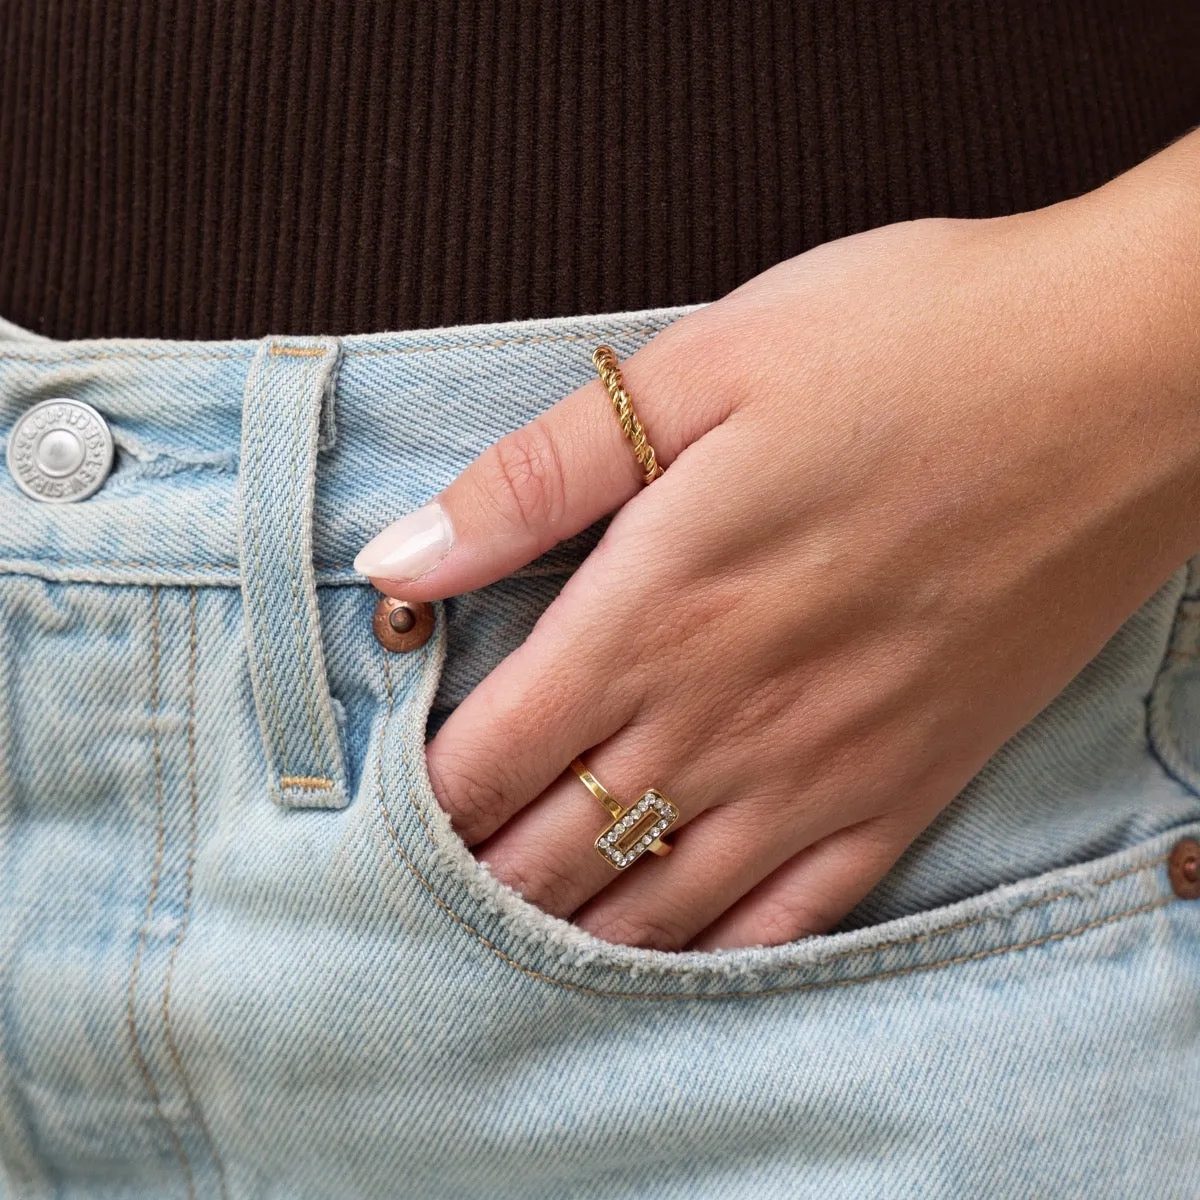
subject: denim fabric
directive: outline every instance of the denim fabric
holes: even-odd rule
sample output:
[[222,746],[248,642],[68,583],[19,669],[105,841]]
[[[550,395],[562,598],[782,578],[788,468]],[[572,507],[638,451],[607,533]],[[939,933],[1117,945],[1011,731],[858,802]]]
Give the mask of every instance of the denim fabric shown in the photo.
[[337,338],[318,340],[268,339],[259,347],[247,374],[241,436],[239,534],[245,625],[253,689],[269,767],[269,787],[272,801],[295,806],[343,807],[350,801],[341,744],[325,670],[313,560],[312,534],[316,468],[323,417],[326,425],[325,449],[334,443],[332,391],[341,351]]
[[0,1158],[11,1197],[535,1197],[1194,1196],[1200,1186],[1200,902],[1176,898],[1164,862],[1179,837],[1200,835],[1200,561],[1184,564],[1035,720],[1005,745],[836,932],[775,948],[670,954],[608,945],[540,911],[491,878],[454,835],[429,786],[424,739],[527,631],[595,541],[600,525],[491,587],[437,604],[434,636],[418,651],[386,653],[371,634],[374,593],[348,564],[366,538],[443,487],[488,444],[593,376],[588,353],[602,339],[626,356],[689,308],[363,336],[201,343],[9,339],[0,344],[0,438],[30,404],[55,395],[86,400],[112,424],[116,469],[95,497],[76,505],[40,505],[0,477]]

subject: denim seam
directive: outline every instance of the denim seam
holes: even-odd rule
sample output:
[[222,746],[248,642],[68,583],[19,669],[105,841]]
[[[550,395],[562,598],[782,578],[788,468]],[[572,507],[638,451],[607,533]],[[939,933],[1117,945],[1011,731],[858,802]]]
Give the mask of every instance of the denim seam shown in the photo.
[[[325,781],[318,790],[332,790],[335,786],[331,771],[324,765],[330,761],[322,744],[324,740],[318,733],[317,719],[313,706],[313,677],[317,674],[313,654],[312,638],[319,636],[319,627],[314,624],[310,640],[306,643],[301,629],[300,608],[302,602],[300,576],[304,565],[299,561],[302,542],[291,538],[288,547],[287,565],[293,597],[292,618],[303,681],[304,701],[312,739],[316,764],[322,773],[317,777]],[[289,512],[304,511],[297,483],[296,460],[301,451],[300,437],[302,420],[293,420],[293,452],[289,459]],[[291,347],[277,352],[288,357],[326,357],[327,347]],[[318,407],[314,423],[319,427],[321,398],[315,399]],[[277,353],[276,345],[272,343],[269,353],[273,355]]]
[[[183,570],[212,571],[240,571],[240,564],[236,562],[222,563],[164,563],[73,558],[32,557],[21,555],[21,561],[32,563],[40,563],[64,566],[100,566],[133,569]],[[351,570],[351,564],[315,564],[313,569],[318,571]]]
[[189,1160],[181,1139],[163,1109],[160,1095],[141,1047],[137,1030],[136,1007],[136,989],[150,924],[157,900],[165,849],[165,796],[159,723],[160,651],[160,634],[159,591],[155,585],[151,596],[152,655],[151,668],[151,708],[150,719],[155,788],[156,836],[155,854],[147,900],[128,986],[127,1025],[134,1058],[157,1116],[168,1135],[184,1176],[189,1200],[195,1197],[194,1179]]
[[[1072,898],[1080,893],[1067,889],[1018,904],[1006,914],[991,914],[940,927],[922,934],[913,935],[888,942],[841,952],[825,961],[830,962],[848,959],[858,956],[886,951],[898,947],[923,943],[944,935],[987,923],[1006,920],[1014,913],[1039,907],[1057,900]],[[1167,853],[1143,863],[1126,868],[1113,874],[1091,882],[1090,886],[1098,889],[1123,878],[1157,868],[1166,862],[1171,856]],[[802,964],[785,963],[774,969],[785,970],[801,970]]]
[[[282,730],[279,700],[271,669],[267,615],[262,597],[258,589],[252,585],[245,589],[251,594],[252,606],[249,615],[255,630],[255,643],[261,643],[261,648],[251,647],[251,654],[261,658],[263,676],[267,691],[275,744],[271,749],[270,771],[274,778],[291,776],[287,743]],[[243,505],[250,504],[250,529],[253,537],[255,559],[261,562],[263,558],[263,542],[257,507],[248,497],[243,496]],[[261,455],[262,410],[264,405],[260,402],[255,404],[255,421],[252,433],[256,453],[252,456],[256,465]],[[280,771],[275,760],[276,746],[282,761],[282,771]],[[258,386],[265,390],[265,379]]]
[[[93,566],[135,569],[216,571],[240,571],[240,564],[236,562],[220,563],[171,563],[105,560],[82,558],[36,557],[22,554],[19,561],[28,563],[64,566]],[[577,568],[548,567],[530,569],[518,568],[503,578],[550,578],[569,575]],[[352,564],[334,563],[314,563],[314,571],[348,571],[353,569]]]
[[1181,605],[1184,600],[1200,600],[1200,552],[1188,559],[1184,588],[1184,593],[1181,599]]
[[1181,627],[1189,621],[1200,620],[1200,613],[1187,613],[1184,607],[1200,600],[1194,590],[1200,578],[1200,556],[1194,556],[1187,561],[1184,584],[1173,614],[1166,651],[1148,691],[1145,702],[1145,736],[1149,752],[1164,774],[1194,797],[1200,797],[1200,787],[1189,764],[1178,750],[1170,720],[1164,709],[1163,689],[1174,668],[1169,664],[1200,660],[1200,656],[1177,649]]
[[280,777],[279,782],[281,789],[308,790],[312,789],[323,790],[332,790],[335,786],[332,780],[321,776],[295,776],[285,775]]
[[[621,999],[674,1000],[705,1000],[746,999],[817,990],[829,987],[886,980],[1040,946],[1080,934],[1127,917],[1144,914],[1174,902],[1173,894],[1061,931],[1007,945],[867,975],[752,990],[717,992],[628,992],[595,988],[544,973],[523,963],[506,952],[474,926],[437,892],[409,855],[396,828],[384,794],[383,762],[386,737],[394,712],[394,695],[389,685],[388,704],[381,726],[376,765],[377,802],[393,845],[408,870],[438,907],[498,958],[523,974],[564,988],[598,996]],[[865,953],[886,951],[919,939],[908,938],[843,952],[809,964],[780,964],[791,969],[814,969]],[[989,914],[918,936],[926,940],[977,925],[1009,919],[1012,914]],[[1159,869],[1167,856],[1161,857],[1117,872],[1091,884],[1096,889],[1128,876]],[[1075,894],[1068,891],[1041,897],[1018,906],[1013,911],[1033,909]],[[401,740],[401,755],[406,775],[411,775],[407,737]],[[679,976],[704,974],[703,970],[670,968],[658,973]],[[633,970],[632,965],[598,962],[588,964],[611,970]],[[414,810],[421,815],[409,789],[404,789]]]
[[[353,357],[399,356],[493,348],[509,345],[521,345],[584,341],[599,336],[636,336],[657,334],[669,326],[654,326],[629,329],[606,330],[602,325],[584,332],[573,334],[502,338],[435,346],[401,347],[360,350],[347,347],[343,353]],[[79,355],[47,354],[26,356],[11,352],[0,354],[0,362],[53,364],[110,360],[137,360],[141,361],[182,360],[209,361],[253,358],[255,348],[250,347],[239,351],[139,353],[132,351],[99,352]]]
[[[390,669],[390,657],[386,650],[383,654],[383,666],[388,704],[386,713],[384,733],[386,733],[386,724],[390,721],[394,706],[394,691]],[[428,821],[421,809],[409,796],[410,805],[417,816],[423,828],[427,841],[432,848],[436,849],[437,844]],[[382,799],[382,742],[381,740],[379,760],[379,783],[380,795]],[[405,756],[405,761],[407,769],[407,759],[406,748],[402,748],[402,752]]]
[[197,591],[193,586],[190,590],[189,613],[188,713],[187,740],[189,823],[188,855],[185,876],[184,913],[170,954],[163,992],[162,1009],[168,1047],[186,1097],[187,1103],[216,1167],[221,1197],[228,1200],[224,1167],[184,1066],[171,1018],[170,1005],[173,979],[179,951],[189,927],[194,898],[194,874],[198,829],[199,795],[196,766],[196,723]]
[[553,976],[526,965],[508,954],[472,925],[439,896],[409,857],[397,834],[381,790],[379,803],[392,840],[407,868],[438,906],[503,962],[527,976],[570,990],[605,998],[639,1000],[723,1000],[752,999],[820,990],[833,987],[882,981],[984,959],[1060,941],[1118,921],[1153,911],[1171,904],[1176,898],[1169,896],[1067,929],[1024,941],[933,961],[862,976],[781,986],[766,989],[717,992],[647,992],[600,989]]

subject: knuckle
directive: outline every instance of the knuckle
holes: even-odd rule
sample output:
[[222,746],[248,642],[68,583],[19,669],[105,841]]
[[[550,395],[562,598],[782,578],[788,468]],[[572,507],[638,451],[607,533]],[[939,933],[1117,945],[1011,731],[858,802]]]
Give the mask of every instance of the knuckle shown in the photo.
[[498,440],[491,448],[489,465],[495,494],[502,498],[501,511],[524,532],[531,533],[558,526],[564,514],[566,489],[562,463],[556,445],[543,424],[535,421]]
[[[654,406],[642,405],[650,412],[655,446],[675,453],[724,421],[738,405],[746,371],[760,356],[749,353],[748,346],[761,346],[761,328],[738,319],[738,306],[725,303],[722,311],[701,310],[667,326],[623,365],[633,395],[656,399]],[[697,362],[705,362],[705,385],[700,395],[686,386]]]
[[593,935],[612,944],[662,950],[676,950],[682,947],[687,939],[685,932],[675,923],[663,916],[649,916],[645,913],[615,912],[603,919],[590,922],[587,927]]
[[558,862],[525,859],[503,862],[488,861],[488,870],[528,902],[553,915],[565,915],[573,909],[572,900],[580,885],[578,871],[572,875]]
[[789,903],[764,901],[755,913],[756,941],[765,946],[777,946],[825,931],[832,923],[828,914],[822,912],[819,904],[807,905],[799,901]]
[[427,753],[428,775],[435,795],[451,819],[452,827],[469,843],[490,833],[500,822],[504,814],[505,800],[500,778],[493,771],[479,773],[466,762],[454,755],[431,750]]
[[691,668],[693,663],[706,661],[702,651],[705,646],[725,639],[714,627],[719,618],[694,596],[671,588],[670,582],[657,577],[639,563],[633,572],[626,572],[630,599],[629,611],[638,614],[635,636],[626,636],[622,645],[623,659],[630,674],[659,676],[667,663]]

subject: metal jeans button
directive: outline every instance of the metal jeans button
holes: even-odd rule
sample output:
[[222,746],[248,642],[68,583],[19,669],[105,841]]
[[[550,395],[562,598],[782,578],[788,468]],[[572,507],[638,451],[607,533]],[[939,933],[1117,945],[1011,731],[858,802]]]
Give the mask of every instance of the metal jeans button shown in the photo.
[[421,647],[430,639],[434,625],[434,607],[427,602],[401,600],[382,595],[376,606],[373,618],[373,631],[377,639],[387,650],[395,652],[410,651]]
[[9,470],[19,488],[34,500],[50,503],[68,503],[87,499],[100,488],[111,471],[114,453],[112,436],[106,420],[90,405],[70,399],[58,398],[40,402],[25,412],[13,427],[8,440],[6,457]]
[[1186,837],[1175,844],[1168,859],[1168,873],[1171,885],[1177,896],[1184,899],[1200,899],[1200,841]]

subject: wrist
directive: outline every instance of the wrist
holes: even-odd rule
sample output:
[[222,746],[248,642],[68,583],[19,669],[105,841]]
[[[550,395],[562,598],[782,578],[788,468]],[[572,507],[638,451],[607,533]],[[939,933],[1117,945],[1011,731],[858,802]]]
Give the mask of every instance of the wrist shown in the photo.
[[1082,455],[1095,500],[1119,514],[1123,537],[1145,539],[1147,586],[1153,586],[1200,548],[1200,130],[1091,193],[1023,216],[1031,227],[1047,293],[1047,316],[1059,357],[1055,391],[1064,398],[1058,419],[1067,421]]

